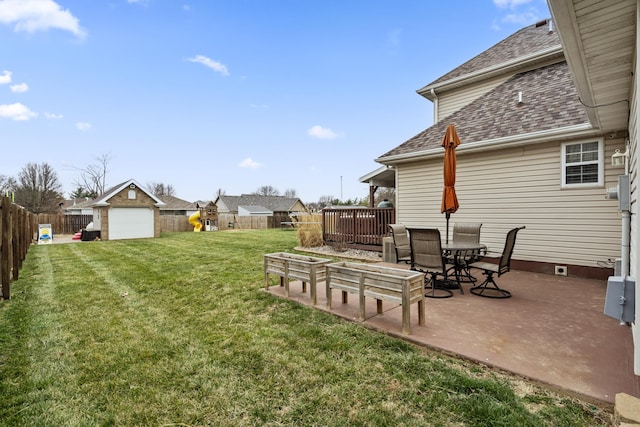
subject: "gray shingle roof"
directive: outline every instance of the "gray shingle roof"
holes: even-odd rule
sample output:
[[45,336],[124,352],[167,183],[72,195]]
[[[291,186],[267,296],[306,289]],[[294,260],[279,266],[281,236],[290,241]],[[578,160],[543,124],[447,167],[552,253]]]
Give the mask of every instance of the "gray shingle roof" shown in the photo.
[[161,210],[196,210],[196,203],[194,202],[192,203],[174,196],[166,195],[156,196],[165,203],[165,206],[161,207]]
[[427,85],[427,87],[450,80],[454,78],[495,66],[520,57],[542,51],[546,49],[561,45],[557,32],[549,30],[548,19],[544,25],[533,24],[520,30],[473,58]]
[[295,204],[301,199],[297,198],[289,198],[282,196],[272,196],[246,195],[234,196],[223,195],[219,196],[219,200],[223,202],[231,212],[238,212],[238,205],[245,206],[260,206],[265,207],[275,212],[290,212]]
[[[566,61],[518,74],[471,103],[381,156],[378,160],[383,161],[385,157],[421,151],[439,147],[447,125],[451,123],[455,125],[462,143],[477,142],[588,123],[587,115],[581,104]],[[523,102],[521,106],[517,105],[518,91],[522,91]]]

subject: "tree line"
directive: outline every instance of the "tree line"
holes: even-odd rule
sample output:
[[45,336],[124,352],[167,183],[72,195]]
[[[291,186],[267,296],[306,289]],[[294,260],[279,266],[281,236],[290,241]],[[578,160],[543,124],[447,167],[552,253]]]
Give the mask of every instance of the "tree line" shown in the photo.
[[[22,168],[16,177],[12,177],[0,174],[0,194],[12,197],[12,201],[22,206],[32,213],[58,213],[65,200],[57,173],[47,162],[41,163],[29,163]],[[83,168],[77,168],[78,176],[74,182],[76,189],[68,195],[73,199],[82,198],[96,198],[107,190],[107,176],[108,168],[112,155],[104,154],[95,159],[95,162]],[[320,196],[318,202],[304,202],[311,211],[317,211],[329,206],[369,206],[369,197],[341,200],[330,195]],[[156,196],[175,196],[175,190],[172,185],[159,182],[152,182],[147,184],[147,189]],[[376,193],[374,207],[383,199],[387,199],[395,203],[395,188],[384,188]],[[280,190],[270,185],[263,185],[251,194],[266,196],[281,196]],[[287,188],[282,195],[288,198],[297,198],[297,191],[292,188]],[[225,190],[219,188],[214,196],[220,196],[225,194]]]

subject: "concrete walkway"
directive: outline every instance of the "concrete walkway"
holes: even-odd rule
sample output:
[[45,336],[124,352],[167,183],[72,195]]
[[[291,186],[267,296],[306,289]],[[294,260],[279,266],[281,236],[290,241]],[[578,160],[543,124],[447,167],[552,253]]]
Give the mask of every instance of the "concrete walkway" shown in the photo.
[[[596,403],[614,404],[615,394],[623,392],[640,398],[640,384],[633,372],[633,342],[630,328],[603,314],[606,282],[517,271],[513,271],[497,279],[501,287],[513,293],[510,299],[494,299],[479,297],[468,292],[469,284],[464,284],[465,294],[454,291],[453,298],[441,299],[426,298],[426,326],[418,326],[417,303],[411,307],[411,336],[401,333],[401,311],[398,305],[383,302],[384,314],[377,315],[375,299],[367,298],[365,326],[422,345],[519,375]],[[348,304],[341,303],[341,292],[333,292],[333,314],[358,323],[358,295],[349,295]],[[291,282],[289,298],[310,306],[309,292],[303,294],[301,282]],[[315,308],[327,311],[325,283],[318,283],[318,302]],[[284,287],[271,286],[269,292],[284,298]],[[402,265],[381,264],[388,267],[403,268]]]

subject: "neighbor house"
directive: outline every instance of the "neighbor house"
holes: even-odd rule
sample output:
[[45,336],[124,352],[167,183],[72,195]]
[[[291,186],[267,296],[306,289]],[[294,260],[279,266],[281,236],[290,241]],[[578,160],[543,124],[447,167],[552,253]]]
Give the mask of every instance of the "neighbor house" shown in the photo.
[[[625,242],[616,256],[622,259],[620,271],[616,272],[629,288],[635,289],[640,265],[640,225],[638,221],[638,102],[640,88],[638,78],[638,24],[640,20],[638,0],[607,0],[595,2],[590,0],[548,0],[549,7],[563,46],[566,59],[573,76],[578,95],[584,104],[590,125],[600,133],[605,141],[612,141],[611,147],[620,150],[614,157],[623,159],[622,167],[610,172],[611,175],[619,175],[621,181],[630,180],[629,190],[625,196],[629,197],[629,211],[622,211],[621,218],[617,218],[617,241]],[[640,335],[634,311],[632,325],[635,351],[634,360],[635,375],[640,375]],[[587,230],[585,234],[592,237],[589,247],[599,245],[599,234],[594,233],[597,229],[595,223],[592,230]],[[640,292],[635,291],[635,307],[640,307]],[[607,173],[606,185],[614,187],[615,183]],[[598,205],[584,207],[589,210],[600,210]],[[607,149],[607,157],[612,151]],[[626,214],[630,217],[624,222]],[[609,162],[605,159],[606,169]],[[618,135],[627,135],[621,139]]]
[[99,230],[101,240],[108,240],[159,237],[161,229],[161,225],[159,217],[160,213],[159,208],[165,204],[157,197],[144,188],[134,180],[131,179],[113,187],[95,199],[92,205],[93,211],[94,230]]
[[90,205],[93,203],[93,199],[85,198],[75,198],[71,200],[65,200],[63,206],[64,213],[67,215],[93,215],[93,209]]
[[307,212],[307,208],[299,198],[293,198],[282,196],[268,196],[248,194],[244,194],[240,196],[219,195],[215,202],[220,214],[229,214],[241,216],[269,216],[275,218],[270,227],[279,227],[282,222],[290,221],[290,217]]
[[188,216],[198,211],[198,207],[196,202],[189,202],[174,196],[168,195],[158,195],[157,197],[165,204],[160,207],[160,215]]
[[460,205],[459,211],[451,215],[451,222],[482,222],[481,239],[495,255],[502,251],[507,230],[524,224],[527,229],[520,232],[513,257],[516,268],[553,274],[557,271],[576,276],[605,278],[612,274],[613,260],[621,256],[621,225],[616,201],[605,198],[605,188],[617,185],[620,170],[611,166],[609,160],[616,149],[624,149],[627,132],[623,122],[604,128],[591,120],[593,108],[582,101],[558,34],[551,20],[544,20],[521,30],[420,89],[418,93],[434,103],[434,125],[375,159],[385,166],[360,179],[374,186],[378,177],[387,178],[393,173],[396,190],[396,221],[411,227],[438,227],[444,234],[446,217],[440,211],[443,182],[443,149],[441,145],[447,125],[454,124],[462,142],[457,148],[457,177],[455,186]]

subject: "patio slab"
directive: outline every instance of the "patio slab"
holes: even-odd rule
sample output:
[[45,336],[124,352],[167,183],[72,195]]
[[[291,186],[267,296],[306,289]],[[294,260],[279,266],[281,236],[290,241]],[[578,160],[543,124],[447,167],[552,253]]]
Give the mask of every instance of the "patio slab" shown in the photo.
[[[439,299],[426,298],[426,326],[418,326],[417,303],[411,306],[411,335],[402,334],[401,308],[385,301],[383,314],[377,315],[375,299],[367,298],[365,321],[359,322],[358,295],[349,295],[348,304],[342,304],[340,292],[334,292],[331,313],[373,329],[431,348],[519,375],[596,403],[613,404],[618,392],[640,397],[640,382],[633,372],[633,341],[630,327],[620,325],[618,321],[603,314],[606,286],[605,281],[548,275],[521,271],[513,271],[497,279],[500,286],[512,292],[512,297],[507,299],[495,299],[479,297],[469,292],[470,284],[464,284],[465,294],[454,291],[453,298]],[[289,298],[312,307],[308,293],[302,293],[301,283],[291,282]],[[315,308],[327,311],[325,285],[318,282],[317,303]],[[284,298],[284,287],[273,286],[268,289],[273,294]],[[408,268],[402,265],[378,263],[389,267]]]

